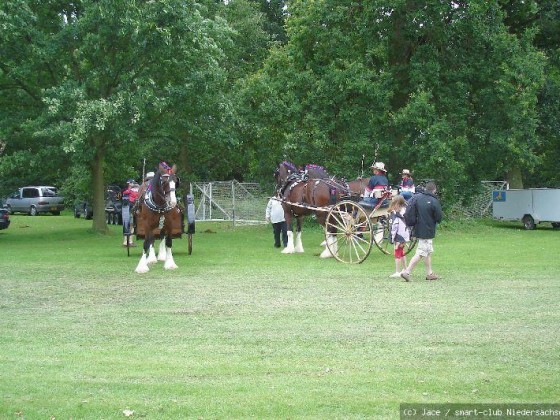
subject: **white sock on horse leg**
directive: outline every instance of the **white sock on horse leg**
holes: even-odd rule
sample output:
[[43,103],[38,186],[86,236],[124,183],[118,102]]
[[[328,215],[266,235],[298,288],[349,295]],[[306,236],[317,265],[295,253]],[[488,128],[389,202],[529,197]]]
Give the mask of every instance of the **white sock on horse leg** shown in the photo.
[[334,235],[329,234],[327,237],[326,241],[324,241],[325,244],[325,248],[320,255],[320,258],[330,258],[334,257],[333,253],[331,253],[331,248],[334,251],[333,247],[335,243],[335,239]]
[[172,269],[176,269],[179,267],[175,264],[172,253],[172,248],[168,247],[167,246],[166,251],[167,258],[164,265],[164,269],[168,269],[166,270]]
[[304,251],[302,241],[302,232],[300,231],[301,232],[296,232],[295,236],[295,240],[294,249],[296,253],[303,253]]
[[160,243],[158,251],[158,261],[166,261],[167,255],[166,256],[166,251],[165,240],[162,240]]
[[135,270],[136,273],[141,273],[139,274],[145,273],[149,271],[149,267],[147,263],[147,258],[145,254],[143,253],[142,252],[142,256]]
[[293,231],[288,231],[287,233],[288,241],[287,245],[281,252],[283,253],[290,254],[295,252],[294,248],[294,244]]
[[153,245],[151,245],[149,249],[149,251],[147,259],[147,264],[152,264],[157,262],[157,259]]

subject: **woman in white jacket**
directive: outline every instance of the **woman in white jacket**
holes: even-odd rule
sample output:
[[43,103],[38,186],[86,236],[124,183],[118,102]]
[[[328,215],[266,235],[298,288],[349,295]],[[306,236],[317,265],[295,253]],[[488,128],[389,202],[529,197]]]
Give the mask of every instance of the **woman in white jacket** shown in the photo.
[[286,247],[288,242],[287,231],[287,225],[285,221],[284,212],[282,205],[282,203],[278,197],[271,197],[267,205],[265,218],[267,222],[272,223],[274,238],[274,245],[277,249],[281,247],[280,238],[280,233],[282,236],[282,242],[284,247]]

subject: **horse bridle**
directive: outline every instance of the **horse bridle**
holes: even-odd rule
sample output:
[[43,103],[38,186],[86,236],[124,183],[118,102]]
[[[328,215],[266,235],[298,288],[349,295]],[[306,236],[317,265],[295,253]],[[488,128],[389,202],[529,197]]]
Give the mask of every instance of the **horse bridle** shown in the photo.
[[176,187],[170,187],[170,181],[177,178],[174,174],[159,174],[159,185],[163,191],[163,195],[158,191],[157,193],[160,199],[165,202],[165,206],[158,205],[154,200],[154,188],[149,188],[146,192],[145,202],[149,209],[154,212],[161,213],[165,213],[169,211],[175,207],[177,203],[171,205],[169,198],[171,193],[176,191]]

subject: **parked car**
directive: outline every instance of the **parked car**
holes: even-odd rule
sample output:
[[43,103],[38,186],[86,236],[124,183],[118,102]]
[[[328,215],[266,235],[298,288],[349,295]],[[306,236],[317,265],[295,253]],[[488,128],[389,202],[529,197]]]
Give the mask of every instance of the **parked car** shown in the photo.
[[19,189],[8,197],[6,201],[5,207],[10,213],[19,212],[25,213],[34,216],[40,213],[46,213],[50,212],[54,215],[59,215],[64,208],[64,197],[58,194],[57,188],[52,186],[27,186]]
[[10,224],[9,211],[5,209],[0,209],[0,230],[7,229]]
[[119,186],[115,185],[110,185],[106,187],[105,200],[105,207],[106,219],[108,224],[117,224],[122,225],[122,190]]
[[74,207],[74,216],[75,218],[79,218],[83,216],[85,219],[90,220],[93,218],[93,208],[91,204],[87,201],[80,201],[82,202],[77,202]]
[[[108,224],[118,224],[122,225],[122,191],[119,186],[112,184],[113,185],[108,185],[105,191],[105,215]],[[74,209],[74,217],[77,218],[83,217],[88,220],[93,218],[93,209],[91,201],[80,201],[75,204]]]

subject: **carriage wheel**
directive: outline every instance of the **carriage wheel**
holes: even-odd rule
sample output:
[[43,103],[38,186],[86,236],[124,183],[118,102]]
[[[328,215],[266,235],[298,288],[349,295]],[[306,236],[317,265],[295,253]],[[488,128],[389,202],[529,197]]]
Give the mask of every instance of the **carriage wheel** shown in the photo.
[[327,246],[332,255],[339,261],[346,263],[362,263],[368,256],[372,247],[372,226],[367,213],[361,206],[351,201],[342,201],[334,206],[329,212],[326,219],[325,230],[326,240]]
[[[374,230],[373,237],[375,244],[379,250],[386,254],[391,254],[393,251],[393,246],[390,242],[391,228],[391,219],[387,216],[380,216],[377,221],[374,225],[373,230]],[[411,237],[410,241],[405,245],[404,252],[407,256],[415,247],[418,241],[418,238]]]
[[418,242],[418,238],[412,237],[411,237],[409,242],[406,244],[405,249],[405,255],[408,255],[416,246]]
[[187,235],[188,243],[188,255],[191,255],[192,253],[192,233],[188,233]]

